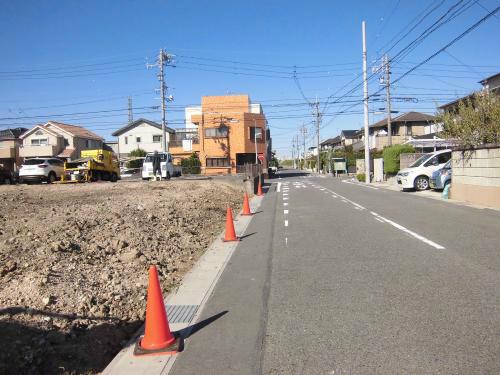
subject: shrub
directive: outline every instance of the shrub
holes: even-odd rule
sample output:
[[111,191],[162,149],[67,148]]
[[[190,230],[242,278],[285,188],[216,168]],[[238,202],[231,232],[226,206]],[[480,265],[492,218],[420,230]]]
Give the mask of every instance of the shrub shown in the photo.
[[[133,160],[130,160],[130,161],[126,163],[126,167],[131,169],[136,168],[141,168],[143,164],[143,159],[137,159]],[[132,151],[131,151],[129,156],[132,157],[145,157],[146,155],[146,151],[142,149],[138,148]]]
[[414,153],[415,151],[414,147],[410,145],[400,144],[384,148],[383,152],[384,168],[384,173],[389,174],[395,174],[399,171],[400,163],[400,153]]
[[196,153],[193,153],[189,158],[185,158],[181,160],[182,173],[185,174],[200,174],[201,172],[201,163]]
[[366,180],[366,175],[363,173],[359,174],[358,173],[356,177],[359,182],[365,182]]

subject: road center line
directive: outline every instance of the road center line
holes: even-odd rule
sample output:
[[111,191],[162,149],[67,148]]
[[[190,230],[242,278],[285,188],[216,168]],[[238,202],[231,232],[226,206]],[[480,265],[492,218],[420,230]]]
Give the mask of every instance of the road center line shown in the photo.
[[289,213],[289,210],[284,210],[284,213],[285,215]]
[[284,202],[283,204],[284,206],[288,206],[288,202]]
[[285,220],[284,222],[284,226],[287,227],[288,227],[288,220]]
[[416,233],[393,221],[383,217],[376,213],[377,212],[370,211],[372,215],[376,217],[402,231],[408,234],[437,249],[444,249],[446,248],[442,246]]

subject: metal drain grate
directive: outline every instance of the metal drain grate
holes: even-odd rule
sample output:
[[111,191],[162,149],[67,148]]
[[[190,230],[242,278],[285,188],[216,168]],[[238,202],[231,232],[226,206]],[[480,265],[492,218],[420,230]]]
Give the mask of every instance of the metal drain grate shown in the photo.
[[193,319],[193,318],[199,307],[199,305],[168,305],[166,306],[169,323],[190,323]]

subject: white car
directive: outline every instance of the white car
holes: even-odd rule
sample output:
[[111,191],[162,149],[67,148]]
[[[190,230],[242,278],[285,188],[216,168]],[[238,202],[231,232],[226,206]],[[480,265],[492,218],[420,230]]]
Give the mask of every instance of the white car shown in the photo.
[[[167,180],[174,176],[175,176],[174,168],[172,160],[172,156],[170,153],[162,152],[158,152],[157,154],[160,158],[161,178],[167,179]],[[153,171],[153,157],[154,153],[148,153],[145,158],[143,163],[142,170],[142,179],[147,180],[155,178]]]
[[64,163],[62,160],[55,158],[33,158],[31,159],[26,159],[19,170],[19,180],[21,183],[40,182],[46,181],[48,184],[60,179],[64,172]]
[[425,190],[429,188],[429,182],[432,176],[433,172],[443,167],[451,158],[451,150],[443,150],[423,155],[407,168],[399,171],[396,177],[398,185],[405,189]]

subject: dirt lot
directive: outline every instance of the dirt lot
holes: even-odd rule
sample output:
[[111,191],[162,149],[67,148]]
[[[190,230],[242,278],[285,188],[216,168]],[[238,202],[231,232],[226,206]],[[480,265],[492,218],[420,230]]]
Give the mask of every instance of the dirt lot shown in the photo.
[[227,181],[187,181],[178,180],[167,182],[129,182],[70,185],[0,186],[0,374],[91,374],[101,371],[142,323],[144,315],[148,265],[157,264],[165,295],[178,284],[182,277],[224,227],[227,203],[239,210],[242,196],[243,184]]

